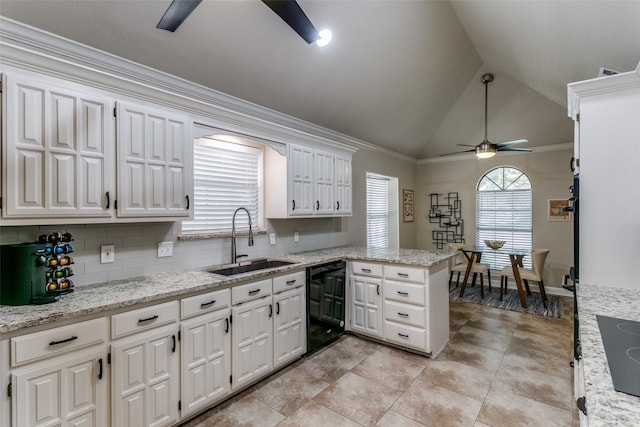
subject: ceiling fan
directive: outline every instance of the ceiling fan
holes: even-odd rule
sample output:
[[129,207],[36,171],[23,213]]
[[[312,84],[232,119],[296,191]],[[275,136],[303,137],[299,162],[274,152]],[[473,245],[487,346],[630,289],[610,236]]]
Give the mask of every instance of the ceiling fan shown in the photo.
[[[282,19],[309,44],[319,40],[321,36],[306,15],[299,5],[295,0],[261,0]],[[203,0],[173,0],[157,25],[156,28],[162,29],[174,32]]]
[[494,80],[494,76],[490,73],[482,74],[481,81],[485,86],[485,109],[484,132],[484,139],[479,145],[457,144],[459,146],[464,146],[475,147],[472,149],[458,152],[443,154],[441,156],[453,155],[468,152],[475,152],[477,158],[481,159],[493,157],[498,151],[509,151],[530,152],[533,150],[529,148],[517,148],[511,146],[528,142],[528,140],[524,139],[510,141],[498,143],[493,143],[488,140],[487,135],[487,119],[488,97],[488,84]]

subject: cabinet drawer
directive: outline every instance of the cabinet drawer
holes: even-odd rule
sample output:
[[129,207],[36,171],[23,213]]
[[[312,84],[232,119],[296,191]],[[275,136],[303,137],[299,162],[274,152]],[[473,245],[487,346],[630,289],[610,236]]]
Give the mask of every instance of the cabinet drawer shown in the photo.
[[385,275],[385,279],[389,279],[403,281],[419,283],[425,283],[425,270],[416,268],[412,268],[403,266],[385,266],[384,271]]
[[232,304],[236,304],[255,299],[268,295],[271,295],[272,287],[272,279],[268,279],[260,281],[242,285],[236,286],[232,288]]
[[385,299],[397,301],[423,306],[425,305],[425,285],[420,285],[407,283],[403,283],[391,281],[385,281],[383,289]]
[[358,275],[368,276],[375,277],[382,277],[382,266],[377,264],[366,263],[358,262],[352,262],[352,268],[353,274]]
[[305,284],[306,278],[305,271],[301,271],[273,278],[273,293],[278,293],[288,289],[291,289]]
[[407,325],[403,325],[392,321],[385,320],[385,336],[386,340],[401,345],[421,350],[422,351],[426,351],[426,333],[425,329],[415,327]]
[[230,306],[231,302],[231,293],[229,288],[217,291],[211,292],[204,294],[182,299],[181,302],[181,315],[182,319],[188,318],[197,315],[218,310]]
[[113,339],[150,329],[167,324],[175,322],[179,319],[179,308],[178,301],[173,301],[161,304],[111,316],[111,335]]
[[108,338],[106,317],[100,318],[17,337],[11,338],[11,365],[14,366],[28,362],[61,354],[84,347],[105,342]]
[[426,309],[423,307],[389,301],[385,301],[385,309],[384,311],[386,319],[408,324],[423,328],[424,328],[426,320]]

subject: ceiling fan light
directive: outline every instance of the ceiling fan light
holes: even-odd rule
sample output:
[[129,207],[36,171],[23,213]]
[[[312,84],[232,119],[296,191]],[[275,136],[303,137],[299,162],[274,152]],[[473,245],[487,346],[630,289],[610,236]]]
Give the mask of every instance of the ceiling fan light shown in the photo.
[[476,157],[479,159],[485,159],[493,157],[496,153],[496,147],[492,144],[488,142],[485,141],[478,145],[475,150]]
[[322,47],[326,46],[327,45],[331,42],[332,37],[332,33],[331,31],[327,29],[323,29],[318,33],[320,37],[316,42],[315,42],[317,46]]

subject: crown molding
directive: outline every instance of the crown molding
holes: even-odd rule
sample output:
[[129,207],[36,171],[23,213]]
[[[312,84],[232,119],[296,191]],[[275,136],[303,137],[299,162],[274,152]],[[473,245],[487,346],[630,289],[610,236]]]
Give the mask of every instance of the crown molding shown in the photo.
[[597,95],[640,87],[640,62],[636,69],[628,72],[571,83],[567,84],[567,94],[568,116],[575,120],[580,111],[580,100],[585,97]]
[[181,109],[194,115],[198,121],[235,132],[285,143],[300,143],[309,145],[326,144],[352,152],[363,149],[381,153],[388,156],[415,163],[416,159],[303,120],[276,111],[143,65],[22,23],[0,16],[0,64],[20,68],[74,81],[125,96],[131,96],[154,103]]
[[[467,160],[477,160],[474,153],[460,153],[462,154],[452,155],[444,157],[437,157],[417,160],[416,164],[418,165],[444,163]],[[533,150],[532,153],[548,152],[552,151],[573,150],[574,148],[574,142],[567,142],[569,143],[564,143],[540,146],[536,147],[529,147]],[[498,152],[495,156],[506,157],[520,155],[527,155],[530,153],[522,152],[516,152],[512,151],[510,152]]]

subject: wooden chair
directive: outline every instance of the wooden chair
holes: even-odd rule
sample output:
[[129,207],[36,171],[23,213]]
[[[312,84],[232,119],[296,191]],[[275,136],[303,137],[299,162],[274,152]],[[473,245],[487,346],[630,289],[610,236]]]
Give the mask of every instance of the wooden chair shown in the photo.
[[[461,273],[465,273],[469,262],[466,256],[459,250],[465,245],[460,243],[447,243],[448,246],[458,251],[458,256],[450,258],[450,270],[449,287],[450,289],[454,273],[457,273],[456,286],[457,287],[459,283]],[[487,273],[489,287],[489,291],[491,291],[491,287],[490,264],[475,262],[472,266],[471,273],[473,273],[472,286],[475,286],[477,275],[480,274],[481,297],[484,298],[484,287],[483,274]]]
[[[546,303],[547,299],[546,293],[544,288],[543,277],[544,267],[545,261],[550,251],[549,249],[536,249],[531,253],[533,269],[527,269],[522,267],[518,267],[520,276],[529,292],[528,282],[529,280],[538,282],[541,297],[545,308],[547,307]],[[507,290],[507,282],[509,277],[513,278],[514,276],[512,267],[508,266],[503,268],[501,272],[501,287],[500,300],[502,300],[504,294]]]

